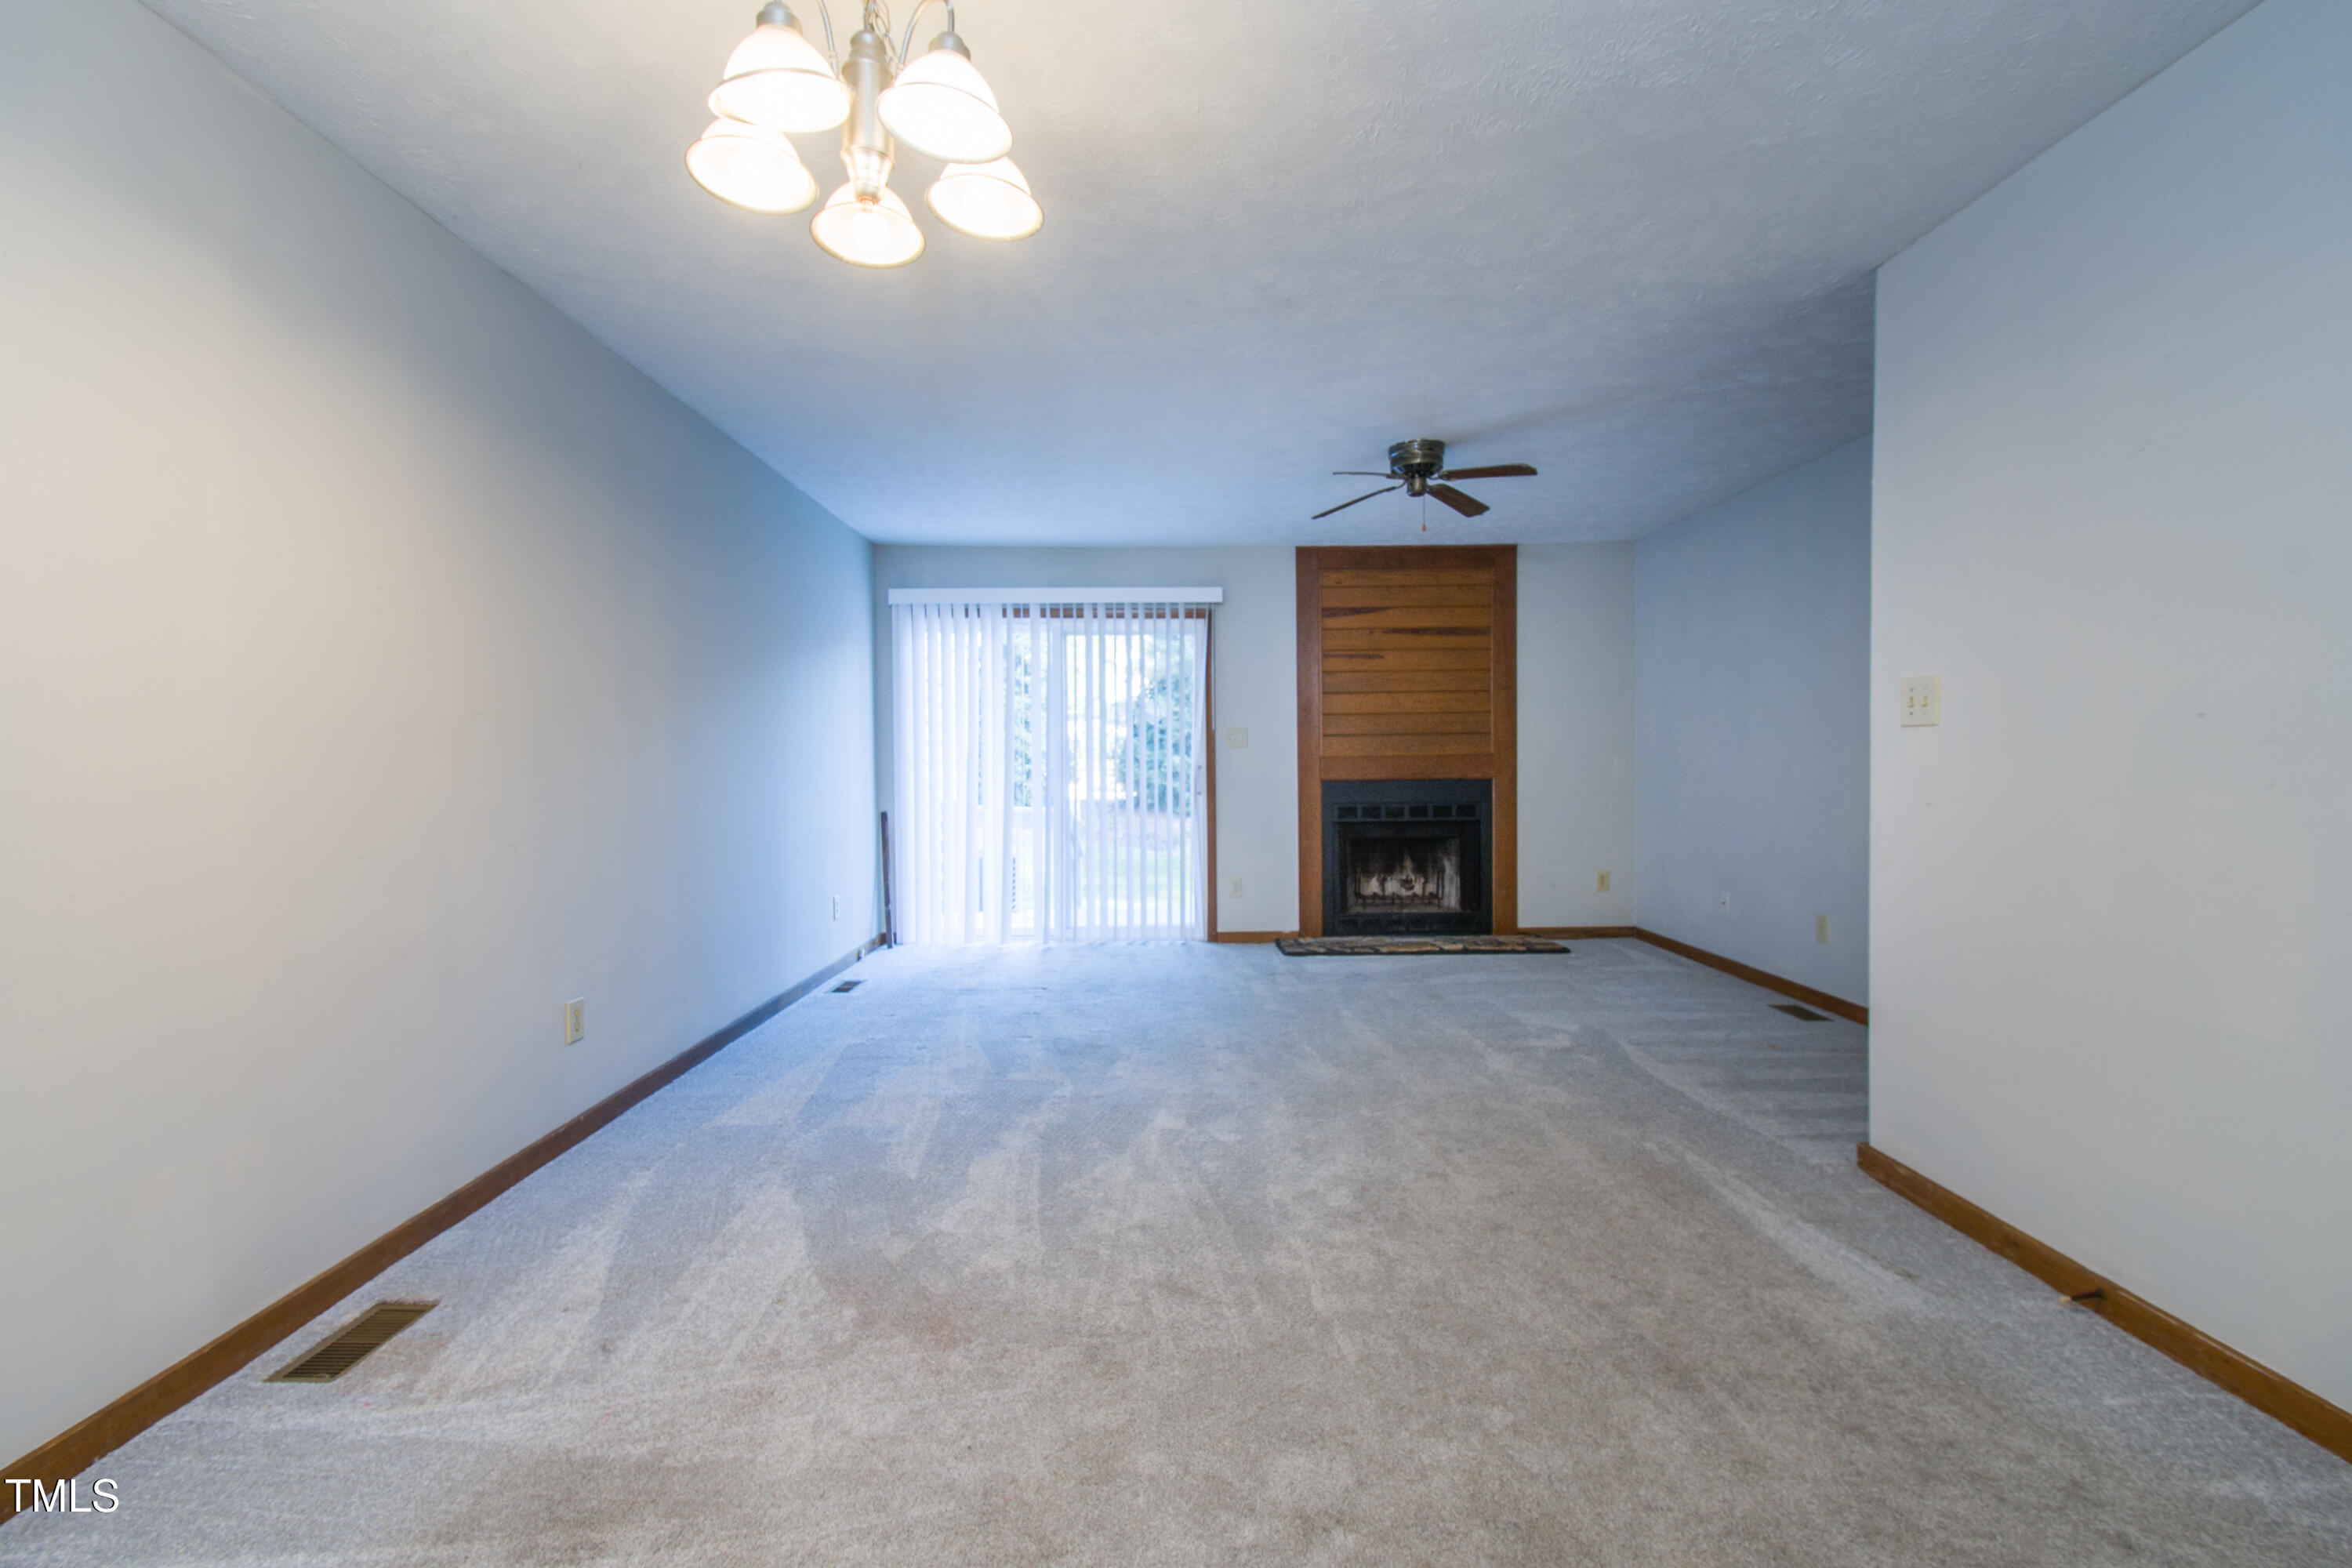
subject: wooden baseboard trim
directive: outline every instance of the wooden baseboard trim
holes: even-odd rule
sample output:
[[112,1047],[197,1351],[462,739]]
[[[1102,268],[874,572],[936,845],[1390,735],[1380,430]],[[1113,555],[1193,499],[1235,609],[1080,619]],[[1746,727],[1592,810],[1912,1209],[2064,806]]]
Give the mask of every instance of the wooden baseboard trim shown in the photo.
[[1759,986],[1779,993],[1806,1005],[1867,1026],[1869,1020],[1867,1007],[1646,929],[1635,928],[1626,934]]
[[[552,1131],[16,1461],[5,1474],[50,1484],[74,1476],[147,1427],[229,1377],[381,1271],[456,1224],[882,945],[879,935],[730,1023]],[[17,1488],[0,1500],[0,1521],[13,1516]]]
[[1858,1169],[1909,1202],[2163,1353],[2339,1457],[2352,1462],[2352,1414],[2064,1255],[1864,1142],[1856,1147]]
[[1522,925],[1516,928],[1515,934],[1561,940],[1583,940],[1635,939],[1639,934],[1635,927],[1624,926],[1576,926],[1545,927]]
[[1295,931],[1220,931],[1212,934],[1211,941],[1218,942],[1243,943],[1270,943],[1300,934]]

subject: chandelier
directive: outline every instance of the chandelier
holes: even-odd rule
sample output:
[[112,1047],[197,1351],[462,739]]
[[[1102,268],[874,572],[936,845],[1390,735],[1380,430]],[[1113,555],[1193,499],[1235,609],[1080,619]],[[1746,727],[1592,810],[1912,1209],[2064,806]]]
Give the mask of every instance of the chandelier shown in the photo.
[[[1008,155],[1013,134],[955,26],[952,0],[919,0],[902,40],[894,49],[883,0],[865,0],[861,27],[850,39],[845,67],[836,61],[829,16],[819,0],[827,48],[820,54],[786,5],[772,0],[757,13],[754,30],[733,51],[708,103],[716,119],[687,152],[688,171],[712,195],[753,212],[780,215],[802,211],[814,202],[819,186],[787,136],[842,128],[841,155],[849,177],[819,208],[810,226],[817,245],[841,260],[877,268],[905,265],[922,254],[925,239],[906,202],[888,187],[898,142],[944,163],[946,168],[926,194],[927,205],[940,222],[983,240],[1014,240],[1037,232],[1044,215],[1025,178]],[[933,2],[945,5],[948,26],[919,58],[908,58],[917,20]]]

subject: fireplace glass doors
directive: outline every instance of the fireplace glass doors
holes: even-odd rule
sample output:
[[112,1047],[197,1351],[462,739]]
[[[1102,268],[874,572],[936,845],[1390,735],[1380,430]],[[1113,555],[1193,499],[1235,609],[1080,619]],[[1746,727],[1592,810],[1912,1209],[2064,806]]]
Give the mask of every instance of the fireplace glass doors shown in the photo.
[[1492,930],[1490,893],[1490,784],[1484,780],[1325,781],[1324,931],[1331,935],[1420,934],[1489,934]]
[[1462,839],[1458,834],[1422,838],[1385,835],[1345,837],[1340,894],[1342,915],[1352,916],[1405,913],[1453,913],[1462,910]]

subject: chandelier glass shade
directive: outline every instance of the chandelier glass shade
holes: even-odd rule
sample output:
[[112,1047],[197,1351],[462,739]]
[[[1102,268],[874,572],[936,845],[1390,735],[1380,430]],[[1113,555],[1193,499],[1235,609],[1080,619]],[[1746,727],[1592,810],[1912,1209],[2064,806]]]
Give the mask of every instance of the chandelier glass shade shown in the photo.
[[800,211],[814,201],[819,186],[787,138],[772,130],[723,117],[714,121],[686,153],[689,173],[708,192],[731,204],[761,214],[781,215]]
[[709,98],[712,113],[784,133],[828,131],[843,123],[850,111],[850,96],[826,58],[803,36],[790,12],[779,4],[763,7],[754,29],[730,54],[721,81]]
[[999,111],[994,95],[962,49],[961,41],[950,33],[935,40],[929,51],[909,64],[879,96],[877,110],[889,132],[920,153],[949,162],[981,164],[1002,157],[1012,148],[1013,132]]
[[1042,226],[1043,213],[1020,169],[1007,157],[979,164],[951,163],[927,193],[927,203],[934,214],[951,227],[974,237],[992,240],[1013,240],[1029,237]]
[[[905,201],[887,188],[898,144],[947,164],[926,197],[934,216],[963,234],[988,240],[1023,239],[1042,226],[1043,211],[1025,176],[1008,156],[1013,135],[955,26],[953,0],[918,0],[902,39],[894,44],[885,0],[863,0],[863,24],[837,57],[829,16],[820,51],[782,0],[769,0],[758,13],[752,32],[734,49],[708,103],[716,119],[687,150],[689,174],[716,197],[756,213],[799,212],[814,202],[818,187],[787,135],[840,130],[840,156],[849,176],[811,220],[818,247],[842,260],[874,268],[896,268],[916,259],[926,247],[923,233]],[[908,59],[916,20],[933,3],[945,5],[948,25],[922,55]]]
[[862,200],[854,184],[845,184],[834,193],[812,221],[812,234],[819,247],[843,260],[872,268],[894,268],[915,260],[925,247],[924,237],[903,199],[885,186],[875,200]]

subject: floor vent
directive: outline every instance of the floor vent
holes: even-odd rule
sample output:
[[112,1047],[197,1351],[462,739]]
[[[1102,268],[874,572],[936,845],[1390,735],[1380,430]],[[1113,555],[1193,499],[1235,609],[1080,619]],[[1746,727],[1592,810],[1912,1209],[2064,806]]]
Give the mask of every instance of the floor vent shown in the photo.
[[830,989],[835,993],[845,993],[853,991],[862,984],[863,981],[852,979],[845,981]]
[[269,1376],[268,1382],[321,1383],[333,1381],[433,1309],[436,1301],[394,1301],[378,1303],[348,1326],[303,1356]]
[[1828,1016],[1802,1005],[1791,1003],[1771,1005],[1774,1009],[1801,1021],[1810,1022],[1819,1022],[1829,1021]]

